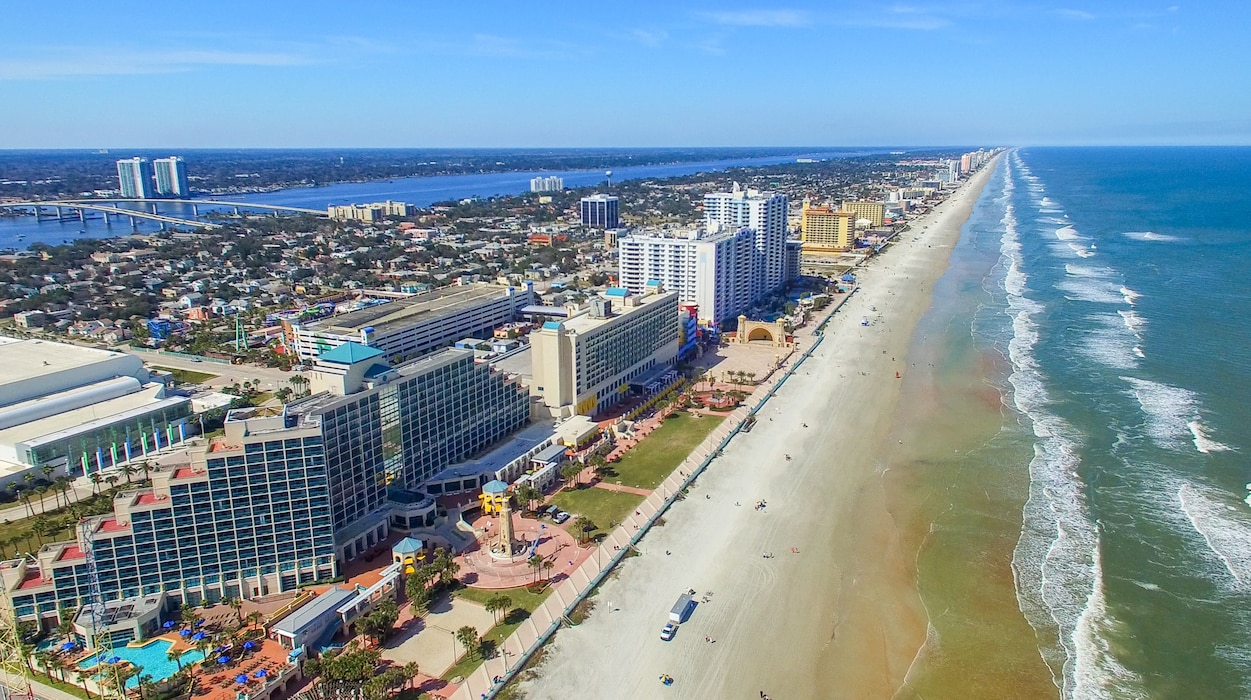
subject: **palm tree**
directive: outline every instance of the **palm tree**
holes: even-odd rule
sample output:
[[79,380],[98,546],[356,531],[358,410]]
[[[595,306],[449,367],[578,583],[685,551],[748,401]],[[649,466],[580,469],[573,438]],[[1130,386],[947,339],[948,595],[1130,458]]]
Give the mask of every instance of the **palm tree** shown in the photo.
[[233,597],[229,597],[223,601],[236,612],[238,623],[241,628],[243,625],[243,615],[241,611],[242,606],[242,602],[239,598]]
[[420,672],[420,668],[417,662],[411,662],[404,665],[402,668],[407,679],[405,683],[405,687],[408,687],[412,681],[416,679]]
[[538,579],[538,573],[543,565],[543,559],[536,554],[530,557],[527,561],[528,566],[535,571],[535,583]]
[[120,466],[120,470],[125,476],[128,485],[132,483],[132,476],[140,470],[135,466],[129,463],[125,463]]
[[456,630],[455,637],[466,650],[466,654],[470,654],[477,648],[479,639],[476,627],[465,625]]
[[93,486],[93,490],[97,495],[100,491],[99,485],[102,479],[98,471],[91,473],[87,475]]
[[104,480],[108,483],[110,491],[114,490],[119,479],[115,474],[109,474]]
[[151,461],[146,459],[141,462],[141,467],[144,474],[145,481],[151,479],[150,475],[150,471],[152,466]]
[[254,626],[258,625],[263,616],[259,611],[253,610],[244,616],[249,626]]
[[579,543],[584,543],[587,537],[588,532],[596,529],[595,524],[588,518],[582,515],[578,515],[574,522],[574,528],[577,533]]
[[55,468],[49,465],[45,465],[40,470],[43,474],[46,480],[52,481]]
[[62,496],[62,500],[67,507],[70,505],[70,498],[68,494],[69,489],[73,482],[67,476],[58,476],[55,481],[54,484],[60,492]]
[[181,663],[181,657],[184,652],[176,650],[171,646],[166,655],[167,659],[175,662],[179,671],[183,670]]
[[486,601],[484,605],[485,610],[493,615],[493,619],[498,623],[498,616],[497,614],[500,608],[498,596],[491,596]]
[[37,666],[42,669],[49,680],[52,680],[51,669],[51,653],[47,651],[39,651],[34,654],[35,661]]
[[75,671],[75,680],[78,681],[87,697],[91,698],[91,693],[86,684],[86,680],[91,674],[84,670]]
[[503,613],[503,617],[506,619],[512,608],[512,599],[506,595],[500,594],[495,597],[499,607],[499,610]]
[[138,677],[138,689],[141,700],[142,699],[146,698],[147,693],[146,691],[154,687],[153,676],[149,674],[140,674]]

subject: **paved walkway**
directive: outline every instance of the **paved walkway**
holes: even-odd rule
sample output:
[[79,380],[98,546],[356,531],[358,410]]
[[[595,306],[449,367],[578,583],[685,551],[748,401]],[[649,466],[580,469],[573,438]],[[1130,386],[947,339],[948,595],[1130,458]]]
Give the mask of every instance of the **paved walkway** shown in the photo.
[[538,542],[533,553],[549,563],[540,573],[529,565],[531,553],[527,550],[516,555],[511,560],[494,557],[488,550],[498,531],[498,516],[482,516],[473,523],[474,531],[485,532],[456,559],[460,567],[457,577],[466,585],[474,588],[498,590],[528,585],[543,575],[561,581],[588,556],[591,550],[579,548],[574,537],[562,528],[513,514],[514,539],[528,543]]
[[612,491],[634,494],[645,497],[650,495],[652,492],[645,489],[632,487],[600,481],[591,484],[596,488]]

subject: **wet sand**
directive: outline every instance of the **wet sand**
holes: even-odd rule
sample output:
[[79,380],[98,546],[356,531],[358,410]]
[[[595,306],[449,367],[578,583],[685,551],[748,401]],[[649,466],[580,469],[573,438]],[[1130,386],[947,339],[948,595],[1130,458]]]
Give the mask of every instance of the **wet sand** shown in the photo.
[[[520,686],[528,698],[758,698],[761,690],[776,698],[888,698],[897,693],[925,640],[928,619],[916,589],[917,541],[892,509],[900,505],[886,488],[887,444],[897,444],[901,376],[908,371],[910,342],[971,208],[993,167],[986,167],[935,211],[917,222],[898,244],[860,272],[861,290],[836,314],[818,351],[765,407],[754,431],[735,438],[693,489],[642,542],[642,556],[629,559],[596,596],[596,611],[580,626],[559,631],[535,679]],[[689,587],[708,595],[669,644],[658,638],[675,598]],[[668,688],[659,683],[661,673],[676,679]],[[752,508],[759,499],[768,502],[763,510]]]

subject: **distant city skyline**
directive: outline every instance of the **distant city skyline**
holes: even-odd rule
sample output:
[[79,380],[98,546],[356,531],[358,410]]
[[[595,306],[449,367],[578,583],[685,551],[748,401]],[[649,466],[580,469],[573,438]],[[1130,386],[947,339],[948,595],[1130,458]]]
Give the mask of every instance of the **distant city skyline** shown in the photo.
[[1251,6],[1126,2],[928,6],[871,2],[762,4],[640,2],[618,7],[588,6],[573,13],[499,2],[451,5],[380,2],[361,9],[328,2],[248,4],[228,0],[206,6],[80,5],[73,10],[30,3],[5,11],[16,31],[0,47],[0,87],[11,97],[0,103],[0,148],[613,147],[864,145],[1160,145],[1251,144],[1251,90],[1244,69],[1251,57],[1242,29],[1251,25]]

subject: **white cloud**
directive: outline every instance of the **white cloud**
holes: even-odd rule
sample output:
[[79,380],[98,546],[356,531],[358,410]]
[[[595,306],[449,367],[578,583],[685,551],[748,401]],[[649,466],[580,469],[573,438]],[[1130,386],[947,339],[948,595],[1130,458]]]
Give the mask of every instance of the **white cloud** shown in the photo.
[[37,80],[112,75],[133,75],[184,72],[212,66],[250,66],[273,67],[306,65],[314,62],[302,54],[278,52],[250,52],[188,49],[139,51],[104,47],[91,49],[58,49],[53,56],[0,57],[0,80]]
[[1088,21],[1096,18],[1094,14],[1083,10],[1073,9],[1058,9],[1054,12],[1061,17],[1067,19]]
[[649,47],[657,47],[669,37],[668,33],[662,30],[650,31],[652,30],[634,29],[629,36],[635,41]]
[[802,27],[811,25],[811,19],[807,12],[796,10],[783,9],[773,10],[746,10],[705,12],[699,13],[700,17],[718,24],[733,26],[775,27]]

